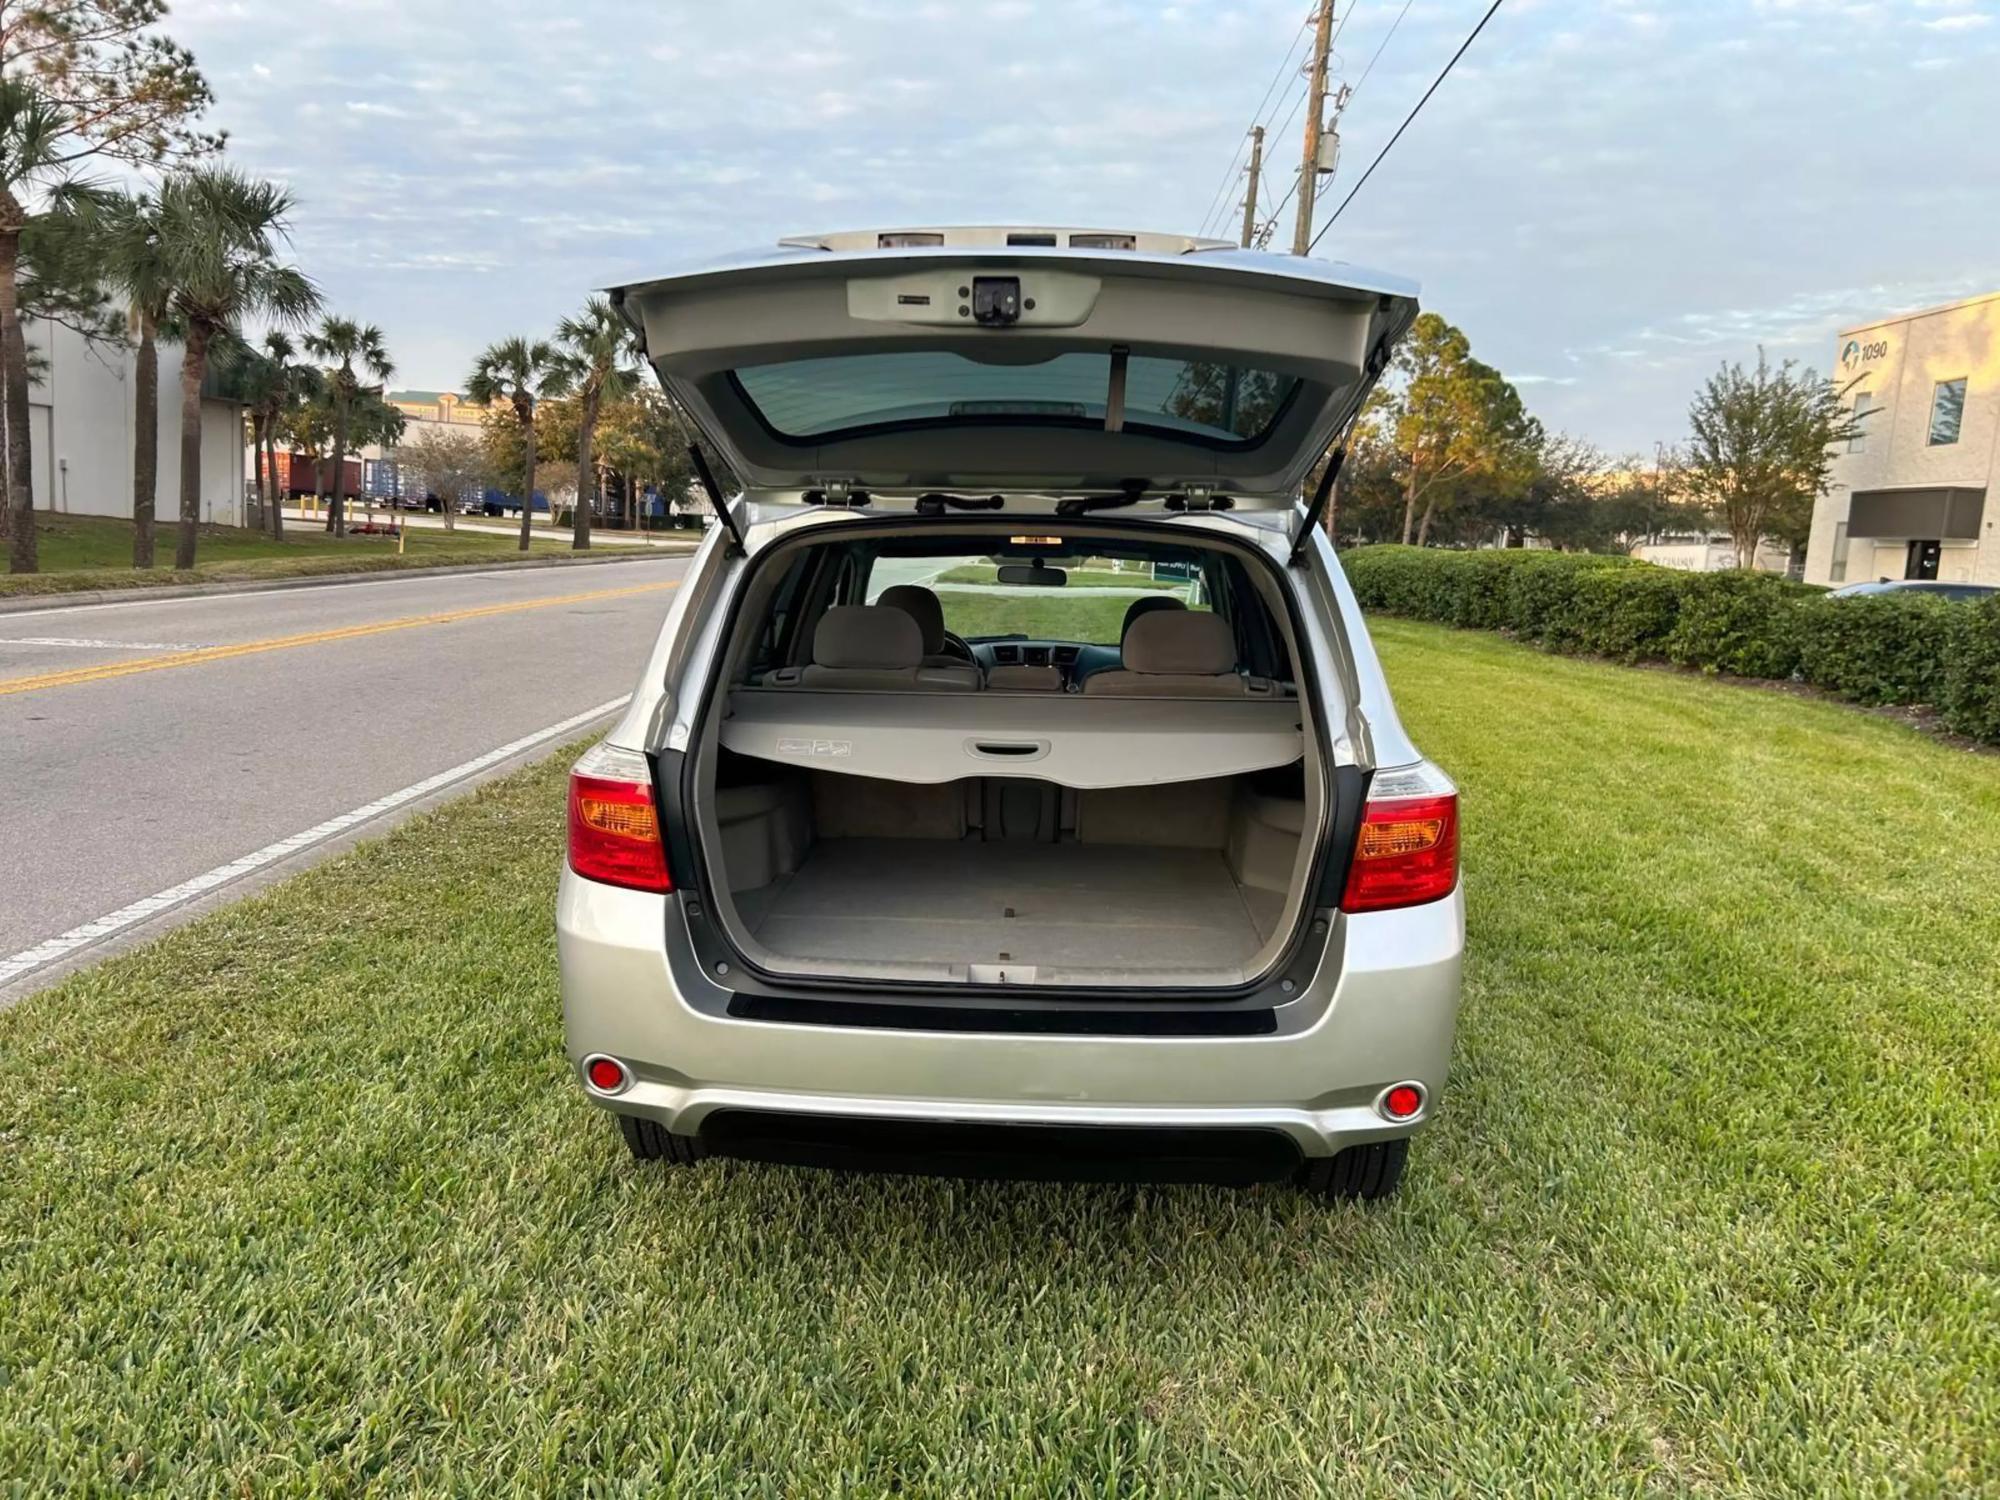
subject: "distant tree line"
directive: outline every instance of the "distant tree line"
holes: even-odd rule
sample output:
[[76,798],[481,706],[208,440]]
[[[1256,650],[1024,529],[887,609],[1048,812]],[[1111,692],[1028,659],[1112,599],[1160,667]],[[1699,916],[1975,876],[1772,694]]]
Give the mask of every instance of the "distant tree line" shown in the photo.
[[1761,353],[1753,370],[1729,363],[1707,381],[1690,406],[1690,439],[1647,456],[1612,457],[1579,438],[1547,431],[1527,410],[1516,388],[1492,367],[1474,358],[1466,335],[1435,313],[1420,314],[1394,356],[1389,373],[1357,420],[1326,525],[1340,545],[1379,542],[1452,546],[1522,546],[1532,539],[1568,552],[1623,552],[1642,540],[1720,530],[1731,536],[1740,566],[1747,567],[1764,537],[1802,552],[1815,500],[1828,487],[1833,451],[1857,430],[1836,386],[1790,361],[1774,367]]

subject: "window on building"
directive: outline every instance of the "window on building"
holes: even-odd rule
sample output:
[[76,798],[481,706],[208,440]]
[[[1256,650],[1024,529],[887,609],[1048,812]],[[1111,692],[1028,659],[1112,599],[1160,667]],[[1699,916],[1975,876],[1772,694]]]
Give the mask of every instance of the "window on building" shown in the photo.
[[1861,391],[1855,395],[1852,408],[1852,414],[1856,427],[1855,435],[1850,438],[1847,447],[1848,453],[1860,453],[1866,450],[1868,430],[1871,425],[1866,419],[1878,408],[1871,392]]
[[1848,523],[1843,521],[1836,524],[1834,535],[1829,577],[1830,582],[1838,584],[1846,581],[1849,549]]
[[1962,377],[1954,380],[1940,382],[1935,386],[1929,430],[1929,444],[1934,445],[1948,445],[1957,443],[1961,432],[1968,381]]

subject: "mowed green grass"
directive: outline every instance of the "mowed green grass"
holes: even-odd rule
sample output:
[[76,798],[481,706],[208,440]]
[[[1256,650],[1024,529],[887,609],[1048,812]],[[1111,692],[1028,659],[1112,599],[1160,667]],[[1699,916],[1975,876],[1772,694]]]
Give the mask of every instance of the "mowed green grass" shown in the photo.
[[563,766],[551,762],[0,1015],[0,1474],[25,1495],[73,1488],[183,1493],[786,1494],[1977,1495],[2000,1483],[2000,758],[1962,753],[1856,711],[1685,677],[1551,657],[1481,635],[1385,621],[1376,633],[1411,731],[1462,783],[1471,943],[1452,1090],[1394,1203],[1333,1209],[1290,1191],[973,1184],[720,1163],[686,1174],[630,1163],[564,1063],[549,909],[559,856]]
[[[1116,588],[1150,590],[1185,589],[1186,581],[1153,578],[1148,572],[1119,570],[1107,566],[1095,568],[1060,565],[1065,574],[1067,588]],[[998,568],[992,564],[962,564],[938,574],[931,582],[950,584],[989,584],[998,582]]]
[[[332,537],[317,524],[288,521],[282,542],[260,531],[209,525],[200,526],[194,570],[173,569],[178,522],[162,517],[155,529],[155,568],[135,571],[131,566],[132,524],[119,518],[36,513],[38,574],[0,576],[0,596],[107,588],[385,570],[506,557],[518,553],[518,537],[480,531],[409,528],[400,554],[397,537],[380,535]],[[537,554],[569,551],[567,534],[558,540],[533,539],[530,549]],[[400,519],[402,513],[377,510],[377,524]]]
[[969,592],[946,588],[938,590],[948,630],[967,639],[1015,634],[1031,639],[1116,645],[1121,641],[1123,620],[1136,596],[1089,589],[1023,589],[1013,592]]

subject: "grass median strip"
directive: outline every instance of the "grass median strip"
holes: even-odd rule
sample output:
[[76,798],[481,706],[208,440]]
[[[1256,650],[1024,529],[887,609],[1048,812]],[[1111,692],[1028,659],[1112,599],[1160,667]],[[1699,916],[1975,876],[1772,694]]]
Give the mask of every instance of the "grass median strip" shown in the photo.
[[245,642],[204,647],[0,680],[0,696],[79,684],[147,672],[179,668],[291,648],[332,643],[401,630],[660,591],[680,586],[672,580],[418,615]]
[[1540,654],[1496,640],[1392,621],[1375,627],[1406,721],[1464,787],[1472,949],[1452,1096],[1416,1149],[1404,1197],[1381,1211],[1331,1210],[1290,1192],[963,1184],[722,1164],[684,1175],[634,1167],[575,1088],[562,1055],[549,911],[561,842],[561,758],[0,1014],[0,1471],[28,1494],[95,1487],[210,1492],[1156,1493],[1974,1494],[2000,1473],[2000,888],[2000,780],[1993,763],[1836,708]]

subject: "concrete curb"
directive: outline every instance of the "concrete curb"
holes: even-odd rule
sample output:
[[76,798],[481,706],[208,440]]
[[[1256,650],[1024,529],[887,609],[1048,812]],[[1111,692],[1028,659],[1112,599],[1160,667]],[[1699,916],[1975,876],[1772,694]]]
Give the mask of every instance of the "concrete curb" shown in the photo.
[[503,559],[403,569],[387,569],[286,578],[227,580],[212,583],[114,589],[83,589],[12,597],[0,596],[0,616],[66,607],[136,601],[258,593],[439,576],[448,574],[581,567],[691,557],[696,547],[634,547],[629,554],[540,557],[519,560]]

